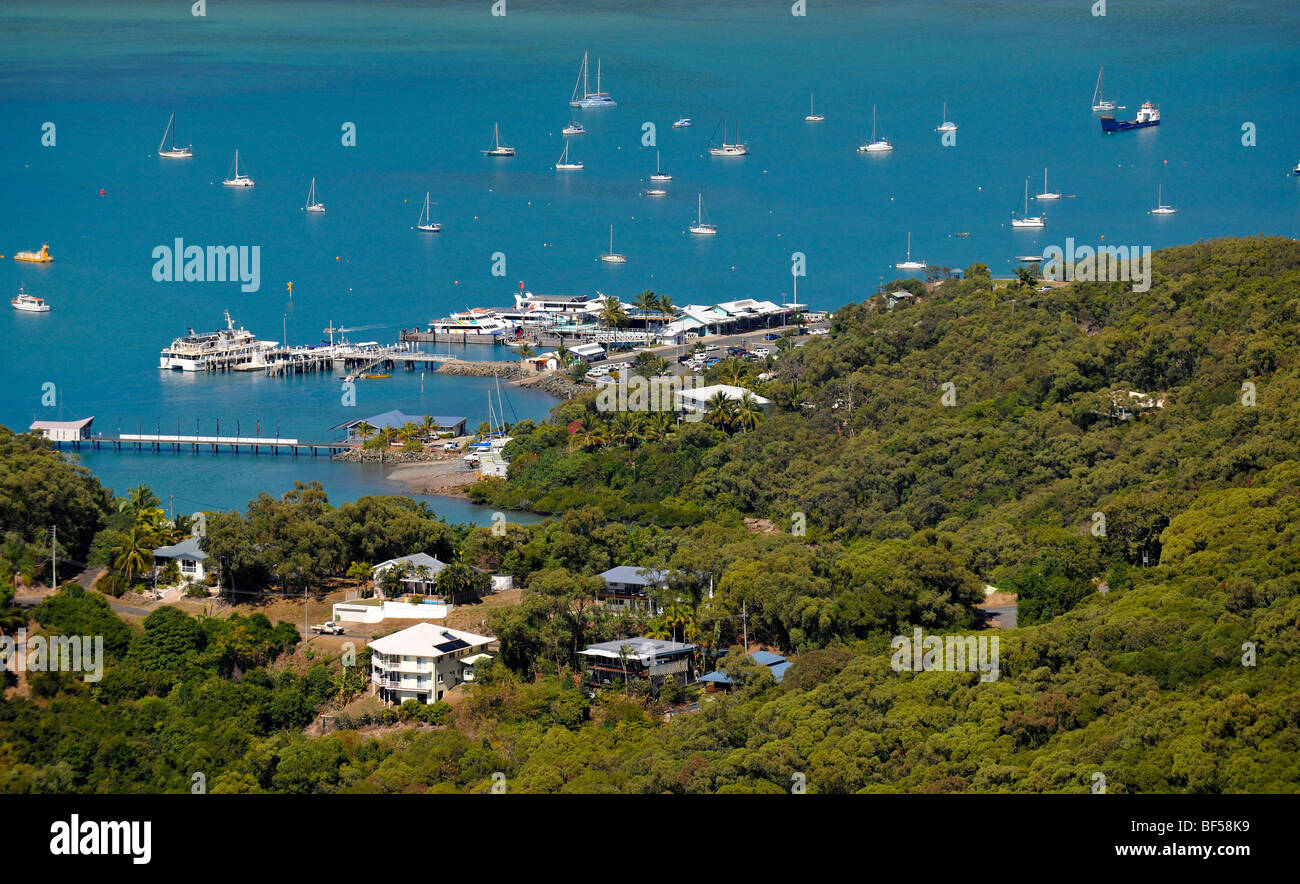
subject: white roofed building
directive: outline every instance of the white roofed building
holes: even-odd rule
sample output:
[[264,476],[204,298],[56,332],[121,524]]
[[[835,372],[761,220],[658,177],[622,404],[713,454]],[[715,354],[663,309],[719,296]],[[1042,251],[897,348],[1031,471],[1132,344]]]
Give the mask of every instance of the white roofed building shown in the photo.
[[770,404],[770,400],[742,387],[724,384],[715,384],[691,389],[684,389],[674,393],[674,406],[681,411],[694,412],[707,410],[709,401],[719,393],[724,394],[730,401],[741,402],[747,395],[751,396],[755,404],[764,409]]
[[428,705],[442,700],[446,692],[460,684],[473,679],[473,666],[489,658],[485,651],[497,641],[495,637],[485,636],[428,623],[421,623],[371,642],[371,692],[386,702],[399,704],[411,698]]
[[75,421],[54,421],[36,420],[30,426],[28,431],[39,434],[50,441],[61,442],[73,442],[91,439],[90,426],[95,418],[91,417]]

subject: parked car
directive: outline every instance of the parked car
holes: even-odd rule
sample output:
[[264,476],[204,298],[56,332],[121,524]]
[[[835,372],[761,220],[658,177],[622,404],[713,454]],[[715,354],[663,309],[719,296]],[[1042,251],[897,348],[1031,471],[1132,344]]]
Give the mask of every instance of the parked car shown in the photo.
[[311,626],[312,631],[321,634],[340,635],[344,633],[344,627],[332,620],[321,624]]
[[774,341],[780,338],[780,334],[776,333],[768,333],[764,335],[764,340],[769,341]]
[[770,351],[766,348],[756,348],[753,352],[754,355],[759,357],[764,358],[770,355]]
[[715,344],[710,344],[706,346],[706,351],[715,351],[719,349],[719,346]]

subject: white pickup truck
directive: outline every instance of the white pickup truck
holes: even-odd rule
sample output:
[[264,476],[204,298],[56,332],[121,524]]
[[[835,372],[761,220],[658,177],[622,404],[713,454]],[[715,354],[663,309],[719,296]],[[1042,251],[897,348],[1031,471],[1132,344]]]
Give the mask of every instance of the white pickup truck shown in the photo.
[[344,633],[344,627],[332,620],[323,623],[311,626],[311,631],[321,634],[340,635]]

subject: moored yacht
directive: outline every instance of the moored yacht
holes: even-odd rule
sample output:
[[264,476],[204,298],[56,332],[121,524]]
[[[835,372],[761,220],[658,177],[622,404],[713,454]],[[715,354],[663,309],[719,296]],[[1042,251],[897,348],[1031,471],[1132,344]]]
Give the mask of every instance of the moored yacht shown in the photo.
[[[192,146],[177,148],[175,142],[175,121],[176,115],[174,111],[170,118],[162,140],[158,149],[158,156],[164,158],[193,158]],[[168,140],[169,134],[171,139],[169,147]]]
[[702,198],[702,194],[698,196],[697,209],[697,222],[689,227],[689,233],[699,235],[717,235],[716,225],[703,221]]
[[896,263],[894,268],[904,270],[926,270],[927,264],[923,261],[915,261],[911,259],[910,251],[911,235],[909,230],[907,237],[907,257],[905,261]]
[[650,181],[664,182],[672,180],[672,175],[661,171],[660,162],[660,155],[658,151],[656,151],[656,172],[650,175]]
[[810,93],[810,113],[804,117],[806,122],[822,122],[826,120],[824,114],[819,114],[815,112],[813,104],[813,95]]
[[314,213],[325,213],[325,205],[317,200],[315,179],[313,176],[306,202],[303,208],[305,212]]
[[943,105],[943,110],[941,124],[934,130],[937,132],[945,132],[956,131],[958,128],[957,124],[952,122],[947,119],[946,102]]
[[866,144],[859,146],[858,152],[879,153],[892,151],[893,147],[890,141],[886,138],[877,139],[877,113],[876,106],[873,105],[873,123],[871,140]]
[[41,313],[49,312],[50,306],[46,303],[44,298],[35,296],[25,292],[25,288],[20,284],[20,289],[16,296],[11,299],[11,305],[16,309],[23,312]]
[[1025,183],[1024,210],[1022,216],[1018,218],[1013,217],[1012,224],[1012,228],[1041,228],[1045,227],[1046,215],[1034,216],[1028,216],[1028,178]]
[[1035,200],[1044,201],[1059,200],[1062,195],[1058,192],[1049,191],[1047,183],[1047,168],[1044,171],[1044,191],[1035,196]]
[[1158,185],[1158,196],[1157,205],[1154,209],[1150,210],[1150,214],[1161,215],[1169,215],[1177,213],[1177,209],[1169,205],[1163,204],[1162,185]]
[[[601,90],[601,61],[598,57],[597,84],[597,90],[593,92],[589,90],[588,75],[589,70],[588,53],[585,51],[579,74],[570,103],[570,107],[584,108],[613,107],[617,104],[608,93]],[[581,97],[579,97],[579,84],[581,88]]]
[[494,122],[494,139],[492,147],[481,151],[484,156],[495,157],[511,157],[515,156],[515,149],[511,146],[501,144],[499,132],[499,125]]
[[584,164],[579,161],[570,161],[568,157],[569,151],[569,144],[566,142],[562,155],[554,166],[555,171],[579,171],[584,168]]
[[619,253],[614,252],[613,247],[613,224],[610,227],[610,240],[609,253],[601,253],[600,260],[607,263],[621,264],[625,264],[627,260],[626,256]]
[[566,136],[571,136],[585,134],[585,128],[581,122],[571,121],[562,130],[562,134]]
[[748,155],[748,148],[746,143],[739,141],[739,130],[737,134],[737,141],[733,143],[727,141],[726,118],[724,117],[722,122],[723,138],[720,145],[710,145],[709,152],[712,156],[721,157],[736,157]]
[[691,126],[692,122],[691,118],[682,117],[678,119],[672,124],[672,128],[687,128]]
[[237,187],[251,187],[255,184],[254,180],[246,175],[240,173],[239,166],[239,152],[236,148],[232,171],[227,179],[223,180],[224,186]]

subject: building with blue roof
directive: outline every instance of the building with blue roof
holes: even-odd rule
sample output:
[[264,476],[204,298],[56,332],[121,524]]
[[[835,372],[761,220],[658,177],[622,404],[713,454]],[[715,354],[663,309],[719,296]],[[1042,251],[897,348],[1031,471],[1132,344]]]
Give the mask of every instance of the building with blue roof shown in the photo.
[[[775,683],[780,683],[788,670],[793,664],[782,656],[768,651],[758,650],[749,655],[751,660],[760,665],[767,667]],[[701,677],[698,681],[705,684],[707,691],[729,690],[735,685],[735,681],[722,670],[716,670]]]
[[[409,423],[413,423],[419,426],[423,424],[425,416],[408,414],[396,409],[364,418],[359,418],[331,427],[331,429],[346,428],[346,440],[351,443],[360,443],[364,441],[357,432],[357,427],[364,423],[378,430],[387,428],[399,429]],[[432,415],[434,423],[432,430],[433,435],[445,433],[458,437],[466,435],[467,418],[458,416]]]

